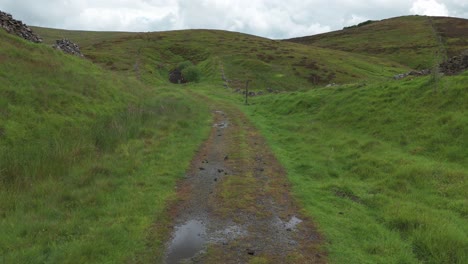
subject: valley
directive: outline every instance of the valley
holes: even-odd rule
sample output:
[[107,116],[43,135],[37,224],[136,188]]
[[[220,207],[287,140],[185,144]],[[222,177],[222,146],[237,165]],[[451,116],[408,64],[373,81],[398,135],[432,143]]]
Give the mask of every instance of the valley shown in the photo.
[[[468,257],[468,114],[468,72],[466,68],[450,75],[441,73],[441,63],[456,55],[462,64],[466,58],[468,21],[464,19],[417,16],[408,16],[384,20],[325,34],[287,40],[274,40],[234,32],[215,30],[188,30],[142,33],[73,31],[36,27],[31,27],[43,40],[42,44],[29,42],[0,29],[0,263],[172,263],[185,259],[185,263],[464,263]],[[198,81],[176,84],[169,82],[169,73],[189,61],[197,71]],[[50,46],[64,37],[78,44],[84,57],[68,55]],[[409,75],[396,81],[395,75],[422,69],[430,69],[426,76]],[[245,103],[246,81],[252,94]]]

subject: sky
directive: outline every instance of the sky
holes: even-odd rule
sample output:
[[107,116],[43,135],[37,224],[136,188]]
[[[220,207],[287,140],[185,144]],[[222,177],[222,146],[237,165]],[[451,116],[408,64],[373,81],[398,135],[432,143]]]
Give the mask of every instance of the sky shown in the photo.
[[329,0],[325,1],[311,0],[239,0],[235,1],[223,0],[56,0],[0,0],[0,10],[11,14],[16,18],[29,25],[75,30],[114,31],[135,31],[139,32],[177,30],[182,29],[217,29],[241,32],[274,39],[282,39],[310,35],[337,30],[368,20],[379,20],[392,17],[416,14],[420,15],[445,16],[468,18],[468,0]]

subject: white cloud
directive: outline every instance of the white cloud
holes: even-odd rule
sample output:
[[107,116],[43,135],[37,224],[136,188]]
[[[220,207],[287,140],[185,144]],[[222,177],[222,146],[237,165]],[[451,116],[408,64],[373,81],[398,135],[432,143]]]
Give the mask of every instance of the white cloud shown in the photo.
[[417,1],[413,3],[413,5],[410,10],[413,14],[425,15],[432,16],[448,16],[449,12],[445,4],[441,3],[436,2],[438,1],[432,0],[417,0]]
[[343,24],[346,26],[349,26],[356,25],[362,22],[369,20],[368,18],[352,14],[350,18],[344,20]]

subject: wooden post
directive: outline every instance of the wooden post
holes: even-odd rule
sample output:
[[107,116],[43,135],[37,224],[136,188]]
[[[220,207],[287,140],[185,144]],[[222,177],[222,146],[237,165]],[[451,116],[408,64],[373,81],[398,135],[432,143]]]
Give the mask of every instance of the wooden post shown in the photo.
[[248,105],[248,88],[249,82],[252,80],[248,80],[246,81],[245,96],[245,104]]

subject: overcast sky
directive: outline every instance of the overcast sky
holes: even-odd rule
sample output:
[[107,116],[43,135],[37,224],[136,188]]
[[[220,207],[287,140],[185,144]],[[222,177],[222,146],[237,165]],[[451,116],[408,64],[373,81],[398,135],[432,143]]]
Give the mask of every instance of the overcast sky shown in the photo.
[[0,10],[10,13],[16,18],[30,25],[67,29],[118,31],[164,31],[168,30],[201,28],[206,29],[220,29],[247,33],[270,38],[278,39],[309,35],[335,30],[371,19],[378,20],[398,16],[414,14],[424,15],[449,16],[468,18],[468,0],[329,0],[325,1],[311,0],[239,0],[235,1],[223,0],[66,0],[0,0]]

